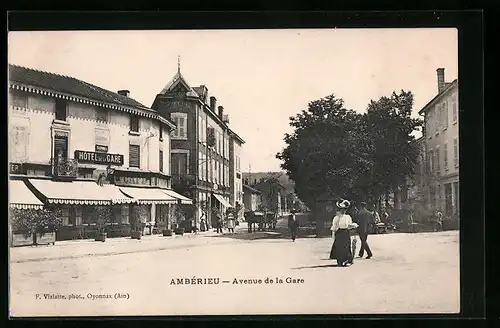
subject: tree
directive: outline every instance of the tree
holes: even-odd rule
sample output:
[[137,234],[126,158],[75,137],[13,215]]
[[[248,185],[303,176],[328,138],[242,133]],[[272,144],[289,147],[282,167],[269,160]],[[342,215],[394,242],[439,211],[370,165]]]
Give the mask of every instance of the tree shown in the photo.
[[52,232],[57,230],[62,225],[61,210],[35,209],[19,209],[11,208],[10,211],[12,228],[13,232],[23,233],[27,237],[32,234],[35,235],[38,233],[42,235],[46,232]]
[[98,231],[99,234],[105,233],[107,224],[111,222],[112,215],[112,211],[110,206],[95,206],[94,209],[96,216],[96,224]]
[[300,199],[304,201],[309,208],[314,208],[317,199],[326,193],[333,197],[359,197],[364,191],[360,182],[370,171],[372,165],[369,150],[368,135],[365,128],[366,122],[362,115],[344,107],[344,101],[332,95],[309,103],[308,108],[294,117],[290,117],[290,125],[295,128],[293,134],[286,134],[284,139],[287,145],[276,157],[282,161],[281,167],[286,171],[289,177],[295,184],[295,192]]
[[374,164],[371,176],[373,193],[377,198],[381,195],[386,195],[390,192],[398,192],[399,189],[406,184],[407,179],[413,177],[418,162],[419,148],[412,133],[422,125],[422,120],[411,117],[413,102],[413,93],[402,90],[400,94],[393,92],[391,97],[382,97],[376,101],[371,100],[367,108],[366,119],[367,129],[371,143],[371,156]]

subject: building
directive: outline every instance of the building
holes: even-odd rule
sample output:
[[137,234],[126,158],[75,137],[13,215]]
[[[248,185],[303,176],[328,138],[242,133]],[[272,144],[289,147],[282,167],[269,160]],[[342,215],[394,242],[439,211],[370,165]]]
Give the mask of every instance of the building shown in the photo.
[[445,73],[443,68],[438,68],[437,73],[437,80],[438,92],[435,97],[420,110],[419,114],[424,116],[424,126],[421,144],[422,153],[421,161],[425,163],[420,172],[420,183],[424,190],[427,207],[432,210],[439,209],[446,217],[459,213],[459,125],[458,80],[449,83],[445,81]]
[[171,136],[171,154],[173,189],[179,192],[192,197],[196,203],[196,211],[193,215],[198,222],[204,217],[209,226],[211,226],[213,210],[217,209],[224,212],[229,208],[235,206],[238,201],[242,201],[242,195],[237,192],[241,190],[241,176],[239,169],[241,146],[245,142],[229,128],[229,119],[222,106],[217,106],[217,99],[213,96],[209,96],[207,87],[203,85],[196,87],[191,87],[181,73],[179,64],[177,73],[156,97],[151,107],[155,110],[164,118],[172,120],[179,127]]
[[256,211],[260,208],[262,201],[262,193],[258,190],[251,187],[245,184],[243,184],[243,196],[244,210],[245,212],[252,211]]
[[253,185],[251,187],[260,191],[262,196],[262,204],[265,209],[269,211],[274,211],[280,216],[281,216],[288,212],[287,198],[286,195],[287,195],[286,188],[282,185],[275,179],[263,179]]
[[128,90],[113,92],[74,78],[13,65],[9,65],[9,122],[10,202],[22,207],[24,203],[30,203],[29,197],[40,200],[46,207],[61,208],[63,215],[63,226],[58,233],[57,239],[86,238],[96,232],[96,206],[109,206],[112,211],[112,222],[107,235],[127,236],[133,224],[140,221],[144,225],[171,226],[173,206],[191,201],[171,190],[170,161],[170,133],[175,130],[175,125],[151,109],[132,99]]

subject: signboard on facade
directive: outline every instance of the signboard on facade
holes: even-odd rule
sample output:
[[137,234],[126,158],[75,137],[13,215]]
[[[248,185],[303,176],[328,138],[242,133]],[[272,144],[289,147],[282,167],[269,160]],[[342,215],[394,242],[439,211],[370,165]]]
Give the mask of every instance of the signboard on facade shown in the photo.
[[10,170],[10,174],[22,174],[22,165],[19,163],[10,163],[9,168],[10,166],[9,172]]
[[108,165],[123,165],[124,161],[124,156],[119,154],[113,154],[94,152],[87,151],[75,150],[74,158],[78,160],[78,162],[83,163],[103,164]]
[[95,151],[98,152],[102,152],[107,153],[108,149],[108,146],[96,144],[95,147]]

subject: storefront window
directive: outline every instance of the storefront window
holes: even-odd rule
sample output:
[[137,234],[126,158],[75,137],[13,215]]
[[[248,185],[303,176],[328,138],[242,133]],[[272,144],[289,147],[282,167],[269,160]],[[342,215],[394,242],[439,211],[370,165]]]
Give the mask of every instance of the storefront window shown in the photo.
[[61,208],[61,210],[62,224],[65,226],[69,226],[70,224],[70,212],[69,207],[65,207],[67,206]]
[[124,224],[129,224],[129,205],[122,205],[121,208],[121,223]]

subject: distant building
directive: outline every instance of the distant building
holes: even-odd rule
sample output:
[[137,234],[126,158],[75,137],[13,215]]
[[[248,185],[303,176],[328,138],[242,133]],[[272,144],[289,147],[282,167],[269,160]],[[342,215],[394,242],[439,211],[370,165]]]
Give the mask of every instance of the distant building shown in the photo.
[[257,211],[262,202],[262,193],[258,190],[251,187],[245,184],[243,186],[243,196],[244,208],[245,212],[250,211]]
[[423,135],[420,141],[421,145],[421,152],[419,172],[419,183],[425,196],[427,207],[432,210],[439,209],[447,216],[459,213],[459,128],[458,79],[451,82],[445,82],[444,68],[438,68],[437,73],[438,94],[420,110],[419,114],[424,116],[424,124]]
[[177,191],[193,198],[197,205],[194,217],[198,222],[203,214],[211,226],[213,208],[224,212],[238,202],[243,203],[240,167],[241,145],[245,143],[238,135],[229,128],[229,116],[225,114],[223,106],[217,106],[217,99],[213,96],[209,97],[207,86],[192,87],[181,74],[179,66],[177,73],[156,97],[151,107],[163,117],[171,120],[177,125],[177,129],[171,136],[172,188]]
[[251,187],[260,191],[262,195],[262,204],[267,210],[276,212],[278,215],[282,215],[288,211],[287,198],[286,196],[287,194],[285,187],[278,182],[272,179],[262,180]]

